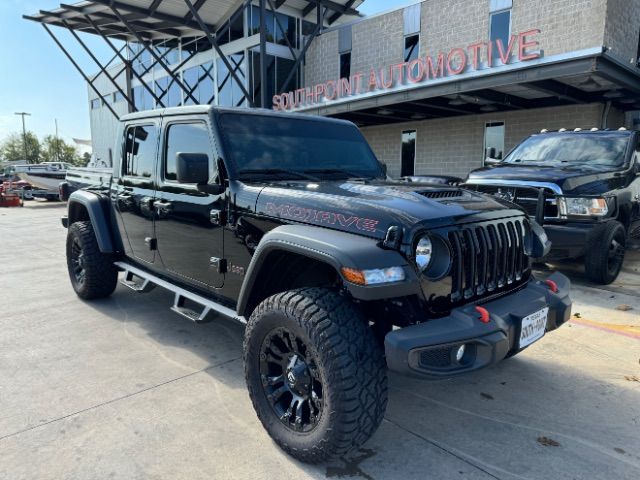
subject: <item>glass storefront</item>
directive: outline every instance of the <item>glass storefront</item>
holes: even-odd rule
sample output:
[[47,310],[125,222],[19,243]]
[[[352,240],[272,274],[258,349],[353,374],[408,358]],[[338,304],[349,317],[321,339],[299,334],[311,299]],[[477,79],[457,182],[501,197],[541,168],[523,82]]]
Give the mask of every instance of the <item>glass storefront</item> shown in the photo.
[[[222,106],[249,106],[241,87],[240,81],[249,92],[256,106],[261,106],[260,59],[258,46],[226,56],[238,79],[234,78],[222,58],[215,58],[214,50],[206,37],[197,38],[165,41],[154,44],[154,52],[169,66],[174,68],[181,62],[186,62],[185,68],[175,74],[185,86],[193,98],[181,89],[178,83],[167,75],[165,70],[137,43],[129,43],[129,55],[134,71],[143,78],[165,107],[197,104],[214,104]],[[267,8],[265,21],[267,43],[274,45],[267,50],[276,52],[288,43],[295,49],[300,48],[305,36],[314,31],[314,24],[280,13],[275,14]],[[297,89],[300,83],[300,70],[293,75],[289,84],[285,85],[295,63],[293,59],[269,53],[266,57],[267,71],[266,87],[268,100],[265,108],[271,108],[271,97],[279,91]],[[253,6],[235,19],[231,17],[218,30],[218,44],[224,45],[259,33],[260,8]],[[132,92],[134,103],[138,111],[162,107],[134,76]],[[211,59],[194,66],[190,58],[206,60],[207,56]]]

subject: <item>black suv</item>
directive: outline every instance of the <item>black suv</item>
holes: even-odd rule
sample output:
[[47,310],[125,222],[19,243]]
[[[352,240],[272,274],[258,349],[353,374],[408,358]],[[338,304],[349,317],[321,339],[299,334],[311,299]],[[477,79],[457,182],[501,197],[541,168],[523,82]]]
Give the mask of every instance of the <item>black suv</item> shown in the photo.
[[517,146],[502,160],[488,160],[486,167],[471,172],[466,180],[466,186],[477,191],[491,194],[517,204],[543,227],[553,244],[547,259],[568,259],[584,257],[586,274],[591,281],[602,284],[608,284],[614,281],[622,267],[629,228],[640,216],[640,133],[623,129],[615,130],[593,130],[556,131],[542,131],[527,138]]
[[244,355],[246,382],[256,413],[272,438],[291,455],[310,463],[345,453],[366,441],[381,423],[387,403],[387,369],[434,379],[452,376],[484,367],[516,354],[570,318],[569,280],[558,272],[543,280],[532,277],[529,256],[543,256],[549,246],[543,230],[519,209],[499,199],[445,185],[413,185],[391,181],[357,128],[347,121],[257,110],[227,110],[198,106],[130,114],[122,119],[111,181],[72,193],[63,225],[68,226],[67,257],[70,280],[78,296],[86,300],[109,296],[115,289],[119,272],[125,285],[140,293],[158,285],[174,293],[173,310],[191,321],[204,322],[217,312],[246,324]]

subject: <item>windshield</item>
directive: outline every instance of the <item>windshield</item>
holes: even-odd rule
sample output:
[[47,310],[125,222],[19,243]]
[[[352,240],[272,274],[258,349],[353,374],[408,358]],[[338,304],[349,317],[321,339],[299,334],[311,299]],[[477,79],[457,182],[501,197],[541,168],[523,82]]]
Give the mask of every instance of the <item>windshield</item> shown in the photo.
[[238,175],[248,177],[262,174],[290,178],[307,179],[331,177],[346,178],[372,178],[384,176],[381,166],[360,132],[355,126],[303,118],[295,119],[284,117],[235,113],[222,113],[221,118],[221,126],[228,153]]
[[575,133],[538,135],[530,137],[513,150],[505,159],[505,163],[541,164],[553,166],[607,168],[614,167],[619,167],[624,164],[626,147],[628,143],[628,136],[615,132],[607,133],[601,132],[594,134],[585,134]]

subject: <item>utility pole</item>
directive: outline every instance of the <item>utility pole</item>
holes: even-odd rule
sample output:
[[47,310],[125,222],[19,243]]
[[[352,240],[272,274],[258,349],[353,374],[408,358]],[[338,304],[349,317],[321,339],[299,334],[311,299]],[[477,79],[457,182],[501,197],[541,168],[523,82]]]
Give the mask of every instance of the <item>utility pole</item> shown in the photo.
[[22,118],[23,140],[23,148],[25,160],[28,164],[29,162],[27,156],[26,134],[25,121],[25,116],[29,116],[32,114],[25,112],[15,112],[15,115],[20,115]]

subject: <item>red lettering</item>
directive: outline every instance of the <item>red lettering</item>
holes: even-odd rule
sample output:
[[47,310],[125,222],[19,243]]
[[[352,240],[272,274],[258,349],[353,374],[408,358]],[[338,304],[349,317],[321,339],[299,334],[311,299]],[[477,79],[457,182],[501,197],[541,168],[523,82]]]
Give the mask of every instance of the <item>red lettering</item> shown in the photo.
[[514,43],[516,40],[516,36],[511,34],[508,44],[506,53],[504,50],[504,46],[501,39],[497,39],[496,43],[498,48],[498,51],[500,59],[503,64],[508,64],[511,53],[513,49]]
[[316,215],[316,220],[317,222],[330,224],[335,224],[336,220],[336,216],[335,214],[331,212],[319,211]]
[[362,218],[360,220],[359,218],[356,225],[358,229],[367,231],[374,232],[376,231],[377,223],[378,225],[379,221],[370,219]]
[[278,95],[274,95],[272,101],[273,109],[274,111],[278,111],[281,109],[280,104],[280,96]]
[[480,48],[484,46],[486,44],[483,42],[478,42],[467,47],[470,52],[472,56],[472,62],[474,70],[478,70],[479,69],[480,57]]
[[493,67],[493,41],[489,41],[488,43],[487,41],[487,63],[489,67]]
[[540,30],[538,28],[519,33],[518,38],[519,47],[518,50],[518,57],[519,61],[525,61],[535,59],[540,57],[540,52],[538,51],[527,53],[526,50],[537,47],[540,43],[536,40],[527,41],[526,37],[539,34]]
[[404,63],[397,64],[392,67],[398,70],[398,83],[404,83],[404,67],[406,66],[406,62],[402,62]]
[[368,89],[370,90],[374,90],[379,88],[377,76],[375,71],[372,69],[370,72],[368,85]]
[[351,95],[352,93],[352,87],[350,79],[345,78],[341,78],[339,81],[340,96],[344,96]]
[[380,72],[380,80],[382,88],[389,89],[393,84],[393,67],[388,67],[389,76],[388,81],[385,81],[385,69],[381,69]]
[[[329,80],[326,84],[324,88],[325,90],[325,96],[327,100],[333,100],[338,96],[337,82],[333,80]],[[331,95],[329,92],[330,88],[331,90]]]
[[444,76],[444,54],[440,52],[437,56],[437,61],[435,70],[434,67],[432,57],[428,56],[426,58],[426,73],[427,79],[431,72],[431,78],[436,78]]
[[314,88],[314,92],[315,96],[314,100],[315,102],[319,102],[320,101],[320,97],[324,95],[325,87],[324,89],[324,84],[316,84]]
[[316,98],[314,94],[314,90],[313,90],[309,87],[306,88],[305,103],[309,103],[309,99],[311,99],[311,103],[315,103]]
[[336,217],[340,225],[344,227],[349,227],[353,225],[354,223],[358,222],[359,218],[354,216],[347,218],[342,214],[338,213]]
[[[449,75],[456,75],[462,73],[466,67],[467,59],[465,51],[461,48],[453,48],[449,53],[447,57],[447,70]],[[452,60],[458,57],[457,67],[453,66],[452,68]]]
[[[415,59],[408,64],[408,69],[407,76],[409,83],[417,83],[422,81],[424,77],[425,73],[425,69],[423,61],[419,58]],[[416,66],[417,68],[417,74],[413,74],[416,72]]]
[[362,79],[363,75],[362,73],[358,73],[352,76],[352,77],[355,81],[356,86],[355,91],[356,94],[360,93],[362,88]]

